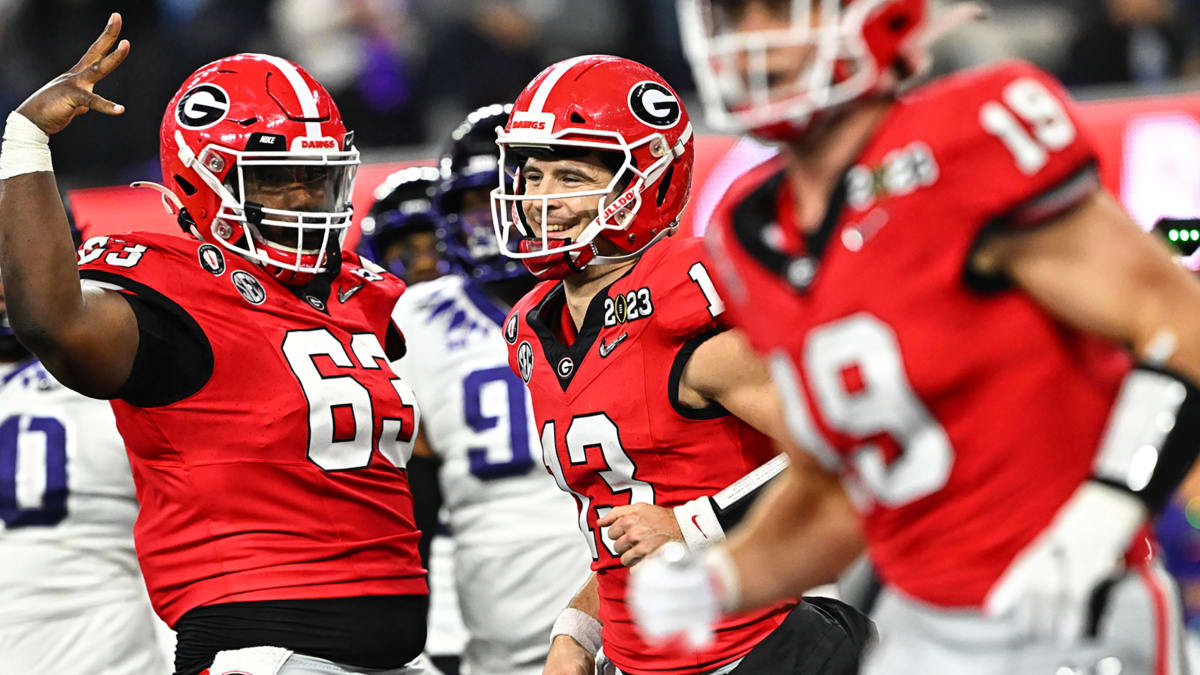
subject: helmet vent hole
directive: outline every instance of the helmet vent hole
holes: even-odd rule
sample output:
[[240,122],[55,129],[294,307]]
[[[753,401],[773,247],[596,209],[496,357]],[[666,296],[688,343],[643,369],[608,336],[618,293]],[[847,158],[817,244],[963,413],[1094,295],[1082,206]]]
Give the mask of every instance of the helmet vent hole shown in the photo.
[[258,117],[252,117],[250,118],[244,119],[237,122],[240,125],[245,126],[249,126],[254,124],[258,122]]
[[893,32],[900,32],[909,27],[909,17],[902,14],[894,17],[888,21],[888,28]]
[[572,112],[570,118],[573,123],[586,124],[586,119],[581,115],[577,112]]
[[656,204],[659,208],[663,205],[673,176],[675,166],[670,166],[664,174],[660,181],[656,196]]
[[198,189],[182,177],[176,174],[172,177],[175,182],[184,192],[188,197],[195,195]]

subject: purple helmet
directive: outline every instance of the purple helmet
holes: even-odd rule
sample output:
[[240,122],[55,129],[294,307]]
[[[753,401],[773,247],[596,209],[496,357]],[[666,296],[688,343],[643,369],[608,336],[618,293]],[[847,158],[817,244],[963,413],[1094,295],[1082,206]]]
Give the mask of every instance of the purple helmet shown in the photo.
[[[502,255],[493,230],[489,198],[489,192],[500,184],[500,153],[496,141],[496,130],[506,124],[512,108],[511,104],[494,104],[474,110],[452,133],[448,146],[440,161],[441,176],[435,198],[443,219],[442,226],[438,233],[448,258],[458,273],[472,280],[485,283],[523,277],[528,274],[521,262]],[[468,201],[471,192],[476,195],[474,200]],[[505,172],[506,180],[512,172]]]
[[[358,252],[365,257],[385,267],[402,279],[406,278],[405,260],[398,258],[389,259],[386,254],[389,244],[406,234],[417,232],[435,232],[442,227],[441,217],[433,202],[434,193],[440,174],[437,168],[430,166],[412,166],[397,171],[389,175],[375,190],[374,196],[375,200],[361,224],[362,236]],[[449,271],[449,265],[443,257],[438,263],[439,271],[444,274]]]

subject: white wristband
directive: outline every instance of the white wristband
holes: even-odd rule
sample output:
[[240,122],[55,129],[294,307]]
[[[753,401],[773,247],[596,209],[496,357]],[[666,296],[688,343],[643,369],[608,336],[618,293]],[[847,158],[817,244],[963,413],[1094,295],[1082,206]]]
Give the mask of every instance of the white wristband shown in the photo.
[[22,174],[45,171],[53,171],[48,135],[27,118],[14,110],[8,117],[3,136],[3,143],[0,147],[0,179],[6,179]]
[[565,635],[573,639],[591,655],[595,656],[601,646],[602,623],[594,617],[580,610],[572,608],[567,608],[561,612],[553,625],[551,633],[551,640],[560,635]]
[[711,500],[707,497],[700,497],[675,507],[673,511],[686,545],[690,551],[700,551],[725,540],[725,534],[713,508]]

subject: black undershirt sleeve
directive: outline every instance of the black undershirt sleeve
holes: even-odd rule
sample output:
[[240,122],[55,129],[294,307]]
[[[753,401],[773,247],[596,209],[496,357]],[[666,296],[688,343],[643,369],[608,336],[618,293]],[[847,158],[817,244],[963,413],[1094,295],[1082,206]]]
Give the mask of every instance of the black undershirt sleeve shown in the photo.
[[116,397],[138,407],[159,407],[183,400],[200,390],[211,377],[214,364],[212,347],[202,329],[181,307],[157,293],[153,295],[122,293],[134,313],[138,323],[139,343],[130,375]]

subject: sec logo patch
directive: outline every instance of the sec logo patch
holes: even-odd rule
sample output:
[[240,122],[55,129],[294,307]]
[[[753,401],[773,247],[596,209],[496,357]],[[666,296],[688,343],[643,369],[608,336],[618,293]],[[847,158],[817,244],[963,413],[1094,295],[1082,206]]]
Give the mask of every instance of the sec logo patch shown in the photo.
[[246,301],[253,305],[262,305],[266,298],[265,291],[257,279],[256,279],[249,273],[242,270],[236,270],[231,275],[231,280],[234,286]]
[[533,352],[531,344],[527,341],[523,341],[518,348],[517,359],[520,374],[524,382],[528,383],[531,379],[533,366]]

